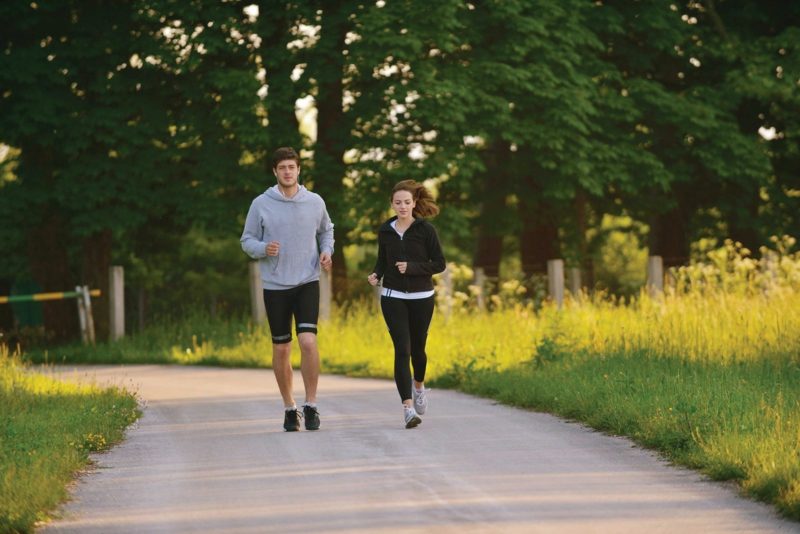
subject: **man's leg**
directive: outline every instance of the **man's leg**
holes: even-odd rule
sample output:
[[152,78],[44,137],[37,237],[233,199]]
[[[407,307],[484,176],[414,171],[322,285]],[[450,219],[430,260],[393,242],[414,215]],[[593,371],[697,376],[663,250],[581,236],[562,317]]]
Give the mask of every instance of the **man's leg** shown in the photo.
[[298,341],[301,352],[301,372],[305,389],[305,401],[303,407],[306,430],[318,430],[320,426],[320,418],[317,406],[317,389],[320,366],[320,361],[317,343],[317,324],[319,305],[319,283],[315,281],[299,287],[295,301],[294,312]]
[[272,358],[273,369],[280,391],[284,405],[284,422],[283,426],[284,430],[292,432],[300,430],[300,415],[292,395],[293,372],[290,359],[291,353],[291,343],[273,343],[273,360]]
[[272,361],[273,371],[286,409],[295,406],[292,393],[293,377],[291,363],[291,330],[292,296],[291,291],[283,290],[264,290],[264,300],[267,317],[272,337]]
[[272,365],[275,376],[283,401],[285,409],[296,405],[292,395],[293,387],[293,371],[291,365],[291,343],[283,343],[281,344],[273,344]]
[[320,362],[317,341],[317,324],[319,312],[319,283],[315,281],[299,287],[294,304],[294,313],[297,335],[301,353],[301,371],[305,388],[305,404],[315,404],[317,399],[317,388],[319,376]]
[[315,404],[317,399],[317,389],[320,371],[320,362],[316,334],[308,332],[298,333],[298,341],[301,352],[301,372],[305,389],[305,403]]

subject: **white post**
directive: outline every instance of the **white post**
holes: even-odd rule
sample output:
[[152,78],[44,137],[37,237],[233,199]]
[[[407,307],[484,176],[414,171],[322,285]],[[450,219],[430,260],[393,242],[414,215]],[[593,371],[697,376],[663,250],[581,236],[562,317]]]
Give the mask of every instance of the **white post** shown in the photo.
[[655,296],[662,293],[664,288],[664,281],[663,260],[661,256],[649,256],[647,266],[647,279],[646,284],[649,294],[654,297]]
[[568,279],[569,289],[572,295],[575,296],[580,295],[582,287],[581,280],[581,271],[579,267],[573,267],[568,269]]
[[263,294],[260,274],[260,270],[258,262],[249,262],[249,282],[251,301],[251,313],[254,324],[259,325],[265,323],[266,315],[263,299]]
[[78,297],[76,299],[78,311],[81,335],[81,339],[83,344],[87,344],[88,340],[86,312],[85,304],[82,293],[82,288],[79,286],[75,286],[75,291],[79,293]]
[[331,313],[332,291],[332,272],[321,269],[320,274],[320,291],[319,314],[319,320],[329,320]]
[[111,266],[109,270],[109,309],[110,313],[109,322],[109,333],[111,341],[116,341],[124,337],[125,331],[125,314],[124,291],[124,266]]
[[548,291],[550,298],[556,302],[559,308],[562,306],[564,297],[564,263],[562,259],[547,260],[548,284]]
[[81,289],[82,295],[77,298],[83,299],[86,319],[86,329],[88,342],[93,345],[95,344],[95,331],[91,301],[91,298],[88,286],[84,285]]
[[474,285],[478,287],[476,298],[478,308],[480,311],[484,311],[486,306],[485,301],[485,297],[484,295],[485,291],[486,279],[484,269],[481,267],[476,267],[474,271]]
[[442,274],[443,295],[444,306],[444,310],[443,310],[445,317],[450,317],[452,310],[452,303],[453,291],[452,276],[448,267],[445,270]]
[[779,275],[779,268],[780,262],[778,254],[774,251],[768,250],[761,258],[762,269],[766,276],[765,275],[764,293],[768,295],[778,283]]

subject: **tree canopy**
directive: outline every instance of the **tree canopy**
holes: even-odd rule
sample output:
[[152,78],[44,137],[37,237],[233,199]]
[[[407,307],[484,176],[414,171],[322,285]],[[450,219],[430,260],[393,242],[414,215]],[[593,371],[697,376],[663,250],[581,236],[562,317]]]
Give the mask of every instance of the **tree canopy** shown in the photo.
[[[659,1],[501,0],[423,2],[419,0],[255,2],[138,0],[119,4],[100,0],[12,1],[0,4],[4,30],[0,36],[0,252],[0,287],[34,280],[44,290],[65,290],[81,282],[105,287],[109,264],[127,265],[138,317],[184,307],[235,308],[243,306],[246,260],[235,244],[250,200],[273,182],[268,157],[278,145],[302,149],[304,183],[324,197],[336,227],[335,285],[340,300],[352,293],[346,282],[368,263],[349,265],[343,246],[372,243],[375,229],[388,212],[388,194],[394,182],[412,177],[434,188],[443,210],[436,222],[451,257],[497,276],[505,253],[516,251],[524,274],[541,273],[548,258],[563,257],[590,273],[604,215],[628,215],[648,228],[648,248],[674,265],[687,261],[691,243],[701,237],[732,237],[754,250],[774,234],[800,234],[800,46],[800,3],[742,0]],[[48,328],[65,338],[77,329],[71,309],[53,304],[44,309]],[[315,115],[312,129],[301,122],[301,112]]]

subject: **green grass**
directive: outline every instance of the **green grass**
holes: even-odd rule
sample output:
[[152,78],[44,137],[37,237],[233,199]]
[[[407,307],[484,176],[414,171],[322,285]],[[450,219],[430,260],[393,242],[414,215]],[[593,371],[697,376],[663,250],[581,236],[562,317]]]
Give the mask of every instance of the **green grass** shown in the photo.
[[[453,388],[513,405],[555,413],[613,434],[628,436],[643,445],[658,450],[673,461],[698,469],[717,480],[737,480],[745,494],[775,505],[785,516],[800,520],[800,294],[789,292],[767,298],[718,294],[714,296],[683,295],[654,300],[644,297],[624,306],[603,301],[570,303],[563,311],[549,306],[537,313],[518,307],[488,314],[458,313],[448,319],[436,315],[428,343],[430,386]],[[381,317],[367,307],[332,321],[319,341],[326,367],[355,376],[392,376],[392,349]]]
[[[243,318],[231,320],[217,320],[204,315],[195,315],[179,322],[164,320],[155,322],[140,335],[130,335],[115,343],[99,343],[95,346],[85,346],[77,343],[43,350],[32,350],[25,354],[25,360],[38,363],[128,364],[144,364],[167,363],[214,365],[244,367],[262,367],[270,364],[269,352],[247,350],[253,344],[260,346],[270,343],[269,333],[261,328],[254,328]],[[228,347],[236,347],[234,352],[224,351]]]
[[89,452],[104,450],[122,439],[124,429],[139,416],[136,399],[131,393],[117,388],[101,388],[91,385],[77,385],[64,383],[36,373],[28,372],[16,358],[11,357],[4,348],[0,348],[0,532],[31,532],[38,521],[45,520],[53,509],[67,497],[66,485],[73,479],[75,473],[87,465]]
[[800,373],[796,365],[748,362],[724,365],[686,361],[679,358],[659,358],[646,354],[606,354],[603,358],[566,356],[500,371],[467,371],[456,369],[440,378],[441,384],[515,405],[534,408],[584,422],[594,428],[615,434],[628,436],[645,446],[659,450],[675,462],[699,469],[716,480],[738,480],[744,491],[754,497],[774,504],[789,517],[800,518],[797,489],[800,473],[798,433],[800,422],[797,398]]

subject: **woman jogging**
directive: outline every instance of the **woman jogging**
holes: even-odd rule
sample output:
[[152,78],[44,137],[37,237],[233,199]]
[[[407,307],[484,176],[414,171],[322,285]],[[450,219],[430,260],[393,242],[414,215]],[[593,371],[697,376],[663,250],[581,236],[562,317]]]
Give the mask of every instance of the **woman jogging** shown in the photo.
[[[391,195],[391,206],[396,215],[387,221],[380,227],[378,235],[378,258],[373,271],[367,278],[369,283],[375,287],[382,278],[381,309],[392,339],[395,354],[394,369],[395,382],[403,405],[405,428],[413,428],[421,423],[420,415],[424,414],[428,405],[424,383],[427,360],[425,349],[428,331],[434,308],[434,293],[432,275],[444,271],[446,264],[435,228],[422,217],[434,217],[440,211],[430,193],[423,185],[411,180],[404,180],[395,185]],[[413,386],[409,363],[409,358],[413,369]]]

